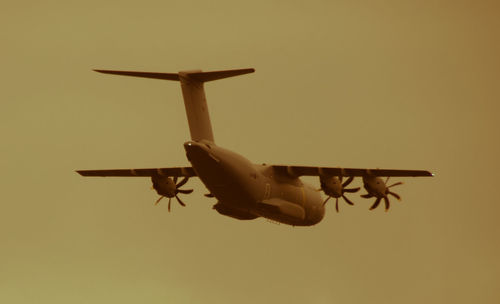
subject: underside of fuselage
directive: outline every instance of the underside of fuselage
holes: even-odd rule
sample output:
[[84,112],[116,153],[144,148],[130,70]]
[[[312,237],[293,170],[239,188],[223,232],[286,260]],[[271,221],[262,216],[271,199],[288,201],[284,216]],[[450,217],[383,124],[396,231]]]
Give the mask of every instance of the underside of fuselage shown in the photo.
[[240,155],[226,149],[216,146],[213,142],[203,141],[189,141],[184,144],[187,157],[198,176],[213,196],[219,200],[213,207],[221,214],[242,220],[248,220],[263,217],[279,222],[295,226],[309,226],[317,223],[324,217],[324,209],[319,192],[304,184],[297,178],[291,178],[284,176],[277,176],[270,167],[263,165],[255,165]]

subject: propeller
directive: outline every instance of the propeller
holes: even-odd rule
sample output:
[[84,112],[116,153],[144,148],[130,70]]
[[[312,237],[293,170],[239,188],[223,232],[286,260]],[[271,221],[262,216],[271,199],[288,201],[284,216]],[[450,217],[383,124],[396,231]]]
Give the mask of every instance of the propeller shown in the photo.
[[386,213],[390,207],[390,203],[388,195],[393,195],[396,199],[401,200],[401,196],[396,193],[391,191],[390,188],[395,186],[402,185],[404,182],[397,182],[387,186],[388,180],[389,182],[390,177],[387,177],[386,181],[382,182],[381,178],[378,177],[373,179],[365,179],[364,177],[365,184],[364,186],[368,193],[360,196],[366,198],[376,197],[374,204],[368,210],[373,210],[378,207],[382,199],[384,199]]
[[323,203],[324,206],[332,196],[336,198],[335,208],[338,213],[339,211],[339,207],[338,202],[341,196],[350,206],[355,204],[345,196],[345,193],[354,193],[360,190],[360,187],[352,188],[344,188],[347,186],[354,180],[353,176],[349,177],[343,184],[342,182],[343,176],[338,177],[334,176],[329,178],[324,178],[320,177],[321,188],[325,193],[328,197]]
[[158,178],[152,177],[153,187],[157,192],[160,196],[154,205],[158,205],[161,200],[165,197],[169,197],[168,204],[168,211],[171,212],[171,200],[174,196],[177,201],[181,206],[186,207],[185,203],[179,198],[178,194],[180,193],[185,194],[189,194],[193,192],[193,189],[179,189],[188,182],[189,177],[185,177],[177,184],[178,177],[176,175],[173,179],[169,177],[160,179]]

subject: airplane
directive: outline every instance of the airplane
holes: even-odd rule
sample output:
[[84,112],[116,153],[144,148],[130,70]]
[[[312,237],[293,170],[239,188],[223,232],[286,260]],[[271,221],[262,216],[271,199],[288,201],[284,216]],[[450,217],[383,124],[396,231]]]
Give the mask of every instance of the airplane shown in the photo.
[[[212,207],[219,213],[240,220],[251,220],[263,217],[271,221],[296,226],[312,226],[324,219],[326,202],[332,197],[336,199],[336,211],[339,212],[339,198],[343,198],[348,205],[355,205],[345,194],[358,192],[360,188],[346,188],[357,177],[361,177],[366,194],[360,197],[375,200],[369,210],[375,210],[383,199],[386,212],[390,207],[389,195],[401,200],[399,195],[390,189],[402,182],[387,185],[389,177],[401,177],[434,176],[431,172],[423,170],[372,169],[255,164],[239,154],[215,144],[204,89],[204,83],[212,81],[255,72],[253,68],[204,72],[200,70],[181,71],[177,73],[165,73],[109,70],[93,70],[99,73],[167,80],[180,82],[190,133],[191,140],[184,143],[185,154],[192,167],[149,168],[145,169],[76,170],[81,176],[150,177],[154,188],[160,197],[154,204],[159,204],[161,199],[168,198],[168,209],[170,213],[172,197],[182,206],[186,205],[178,195],[192,193],[194,189],[181,189],[187,182],[189,178],[197,176],[210,192],[204,196],[215,198],[219,201]],[[300,176],[314,176],[319,177],[321,189],[318,189],[301,181]],[[321,196],[321,190],[327,195],[326,201]],[[385,181],[381,177],[388,177]]]

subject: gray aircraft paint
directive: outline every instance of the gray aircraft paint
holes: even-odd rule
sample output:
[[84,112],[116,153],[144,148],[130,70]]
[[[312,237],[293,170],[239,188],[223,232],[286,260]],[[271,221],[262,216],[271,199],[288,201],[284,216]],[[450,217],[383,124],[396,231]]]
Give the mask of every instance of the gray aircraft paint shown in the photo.
[[[185,179],[176,185],[176,179],[180,176],[189,177],[197,175],[210,192],[209,196],[216,197],[219,201],[212,207],[221,214],[242,220],[248,220],[263,217],[279,222],[295,226],[308,226],[316,224],[323,219],[325,212],[324,204],[319,191],[301,181],[300,176],[319,176],[323,178],[350,176],[361,176],[369,193],[361,197],[371,198],[376,195],[377,201],[371,209],[376,207],[382,198],[386,203],[386,212],[389,207],[388,194],[398,197],[398,195],[390,191],[379,176],[432,176],[431,172],[420,170],[367,169],[294,166],[259,165],[252,163],[243,156],[215,144],[204,89],[204,82],[255,72],[253,68],[235,70],[204,72],[199,70],[174,73],[159,73],[124,71],[95,70],[102,73],[180,81],[190,132],[191,140],[184,144],[186,155],[193,167],[175,168],[95,170],[79,170],[78,173],[84,176],[150,176],[157,191],[163,197],[169,197],[169,209],[171,197],[175,197],[180,205],[185,205],[176,194],[180,193],[189,194],[192,190],[177,189],[187,181]],[[338,198],[343,192],[340,183],[330,190],[327,183],[322,183],[322,191]],[[371,185],[376,182],[377,188]],[[175,180],[169,180],[172,175]]]
[[[276,173],[272,167],[264,165],[255,165],[241,155],[205,141],[198,142],[192,141],[184,144],[187,156],[198,176],[211,193],[219,199],[219,203],[232,210],[240,216],[245,213],[249,218],[261,216],[280,222],[292,225],[301,226],[315,225],[324,217],[324,209],[322,200],[319,192],[304,183],[298,178],[294,178]],[[231,212],[227,212],[223,215],[232,216]]]
[[189,76],[189,72],[179,72],[179,75],[186,112],[190,131],[191,139],[195,141],[204,139],[213,142],[214,140],[206,99],[203,82],[190,77]]

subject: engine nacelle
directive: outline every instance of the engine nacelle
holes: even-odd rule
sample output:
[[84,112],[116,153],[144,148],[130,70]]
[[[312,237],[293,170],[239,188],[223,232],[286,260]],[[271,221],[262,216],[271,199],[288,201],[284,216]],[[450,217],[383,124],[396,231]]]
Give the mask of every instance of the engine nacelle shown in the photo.
[[168,177],[158,176],[152,176],[151,178],[153,185],[153,187],[159,195],[167,197],[174,197],[176,194],[176,185],[172,178]]
[[342,184],[340,180],[337,176],[326,177],[320,176],[320,180],[321,188],[327,196],[338,198],[342,196],[343,193]]
[[363,179],[364,187],[368,193],[369,194],[373,196],[378,198],[382,198],[386,196],[387,192],[387,187],[385,183],[382,178],[373,176],[364,176]]

